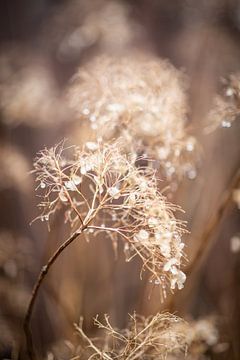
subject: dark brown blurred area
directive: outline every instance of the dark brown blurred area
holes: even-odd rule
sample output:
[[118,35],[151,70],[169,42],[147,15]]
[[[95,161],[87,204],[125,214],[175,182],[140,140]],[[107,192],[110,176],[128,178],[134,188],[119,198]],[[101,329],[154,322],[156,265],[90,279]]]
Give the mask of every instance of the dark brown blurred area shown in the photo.
[[[76,127],[72,123],[72,114],[65,103],[64,94],[72,77],[78,68],[97,55],[105,53],[114,54],[128,53],[134,49],[154,52],[159,58],[167,58],[178,68],[184,69],[190,80],[189,95],[190,107],[189,124],[201,146],[201,159],[196,180],[184,179],[171,200],[185,209],[184,219],[190,232],[186,238],[189,263],[200,246],[204,232],[220,204],[222,196],[228,189],[240,165],[240,123],[236,120],[229,129],[220,128],[208,135],[203,134],[205,119],[215,94],[219,90],[221,77],[240,70],[240,2],[236,0],[178,0],[133,0],[129,1],[79,0],[72,1],[42,0],[0,0],[0,93],[4,92],[4,101],[10,105],[8,112],[0,111],[0,156],[9,160],[0,161],[0,269],[0,359],[24,359],[22,322],[32,286],[41,267],[56,248],[65,238],[67,233],[60,212],[56,217],[50,233],[41,221],[28,225],[38,214],[34,178],[29,174],[35,154],[46,145],[50,147],[65,137],[72,141]],[[184,289],[175,293],[173,302],[161,303],[157,289],[151,290],[147,281],[139,279],[139,261],[126,263],[120,250],[118,261],[114,259],[112,246],[107,239],[93,239],[89,244],[83,239],[70,246],[57,262],[46,280],[35,308],[32,326],[34,339],[37,348],[44,356],[53,343],[63,338],[71,338],[73,331],[72,325],[83,315],[86,333],[94,334],[92,319],[96,314],[109,313],[113,323],[121,328],[126,325],[127,315],[135,310],[144,315],[153,314],[160,310],[170,310],[187,319],[214,315],[218,318],[221,341],[230,345],[223,352],[206,354],[209,359],[236,360],[240,358],[240,252],[234,253],[230,251],[230,239],[240,232],[239,211],[234,203],[225,210],[223,217],[213,232],[209,246],[199,266],[188,278]]]

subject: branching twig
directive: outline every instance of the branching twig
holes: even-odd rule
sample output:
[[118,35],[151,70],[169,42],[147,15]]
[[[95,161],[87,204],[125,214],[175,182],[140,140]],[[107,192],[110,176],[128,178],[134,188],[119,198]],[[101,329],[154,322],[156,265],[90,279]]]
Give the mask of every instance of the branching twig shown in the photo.
[[112,360],[110,356],[109,356],[105,353],[100,350],[96,347],[88,336],[86,336],[81,327],[78,327],[75,323],[75,328],[82,338],[88,342],[90,347],[97,353],[95,354],[101,355],[99,356],[103,359],[109,360]]

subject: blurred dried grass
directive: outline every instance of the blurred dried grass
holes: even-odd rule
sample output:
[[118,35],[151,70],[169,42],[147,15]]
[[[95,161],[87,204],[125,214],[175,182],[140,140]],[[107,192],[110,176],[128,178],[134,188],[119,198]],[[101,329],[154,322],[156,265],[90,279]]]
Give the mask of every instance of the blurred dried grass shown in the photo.
[[[185,210],[185,215],[191,234],[188,239],[187,253],[190,260],[201,244],[202,236],[211,216],[218,208],[222,195],[239,167],[239,121],[233,122],[231,128],[221,128],[206,136],[203,132],[215,95],[220,93],[220,79],[240,70],[239,57],[239,5],[237,1],[218,1],[197,3],[193,1],[141,1],[137,4],[132,2],[98,1],[71,1],[66,5],[50,7],[50,1],[42,5],[42,24],[36,33],[26,32],[24,40],[19,41],[16,27],[12,27],[10,45],[8,30],[16,11],[12,6],[8,15],[10,19],[6,24],[5,41],[1,48],[1,121],[0,134],[3,145],[1,152],[1,204],[0,229],[29,236],[27,225],[36,213],[25,196],[19,195],[22,188],[33,200],[33,184],[25,176],[29,162],[35,152],[45,144],[53,144],[63,136],[75,138],[77,131],[82,131],[81,138],[90,138],[87,128],[80,130],[73,120],[73,114],[63,100],[68,82],[78,66],[88,62],[100,53],[116,54],[128,52],[130,48],[137,47],[141,49],[152,48],[160,57],[167,57],[178,67],[183,67],[190,78],[190,111],[191,127],[202,148],[202,162],[195,181],[183,180],[171,200],[181,205]],[[160,304],[158,293],[154,288],[149,301],[149,283],[139,281],[138,261],[126,265],[123,257],[114,263],[112,248],[106,240],[87,243],[83,242],[72,246],[56,265],[45,286],[45,291],[37,306],[34,322],[34,335],[43,353],[55,340],[72,337],[72,324],[80,315],[84,315],[86,332],[93,335],[92,317],[99,313],[110,313],[113,324],[121,328],[126,327],[127,313],[136,310],[140,313],[148,315],[168,307],[168,303]],[[233,206],[220,222],[211,240],[212,245],[205,257],[203,264],[189,279],[184,290],[176,295],[172,309],[182,316],[189,315],[196,318],[213,313],[222,319],[219,328],[221,342],[230,344],[224,353],[209,351],[208,357],[219,359],[238,359],[240,354],[239,341],[239,253],[231,254],[230,249],[230,238],[239,231],[239,213]],[[27,272],[28,282],[25,276],[9,281],[9,274],[13,273],[15,254],[7,255],[11,265],[1,265],[1,334],[1,356],[18,359],[20,341],[20,325],[29,289],[43,257],[45,261],[65,236],[60,214],[54,221],[54,230],[45,242],[46,234],[38,224],[31,227],[34,251],[30,256],[36,271]],[[3,241],[4,255],[12,242],[16,250],[19,236],[10,241],[8,236]],[[24,253],[24,259],[28,259],[30,255]]]

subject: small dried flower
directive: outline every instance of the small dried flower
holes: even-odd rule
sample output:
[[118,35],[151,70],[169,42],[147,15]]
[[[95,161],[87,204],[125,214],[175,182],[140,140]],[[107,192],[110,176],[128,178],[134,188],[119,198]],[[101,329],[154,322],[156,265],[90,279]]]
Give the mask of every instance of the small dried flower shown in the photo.
[[120,190],[115,186],[116,187],[112,187],[108,189],[108,191],[109,195],[113,197],[114,199],[118,199],[120,196]]
[[138,241],[148,241],[149,237],[149,232],[143,229],[141,230],[136,234],[135,239]]

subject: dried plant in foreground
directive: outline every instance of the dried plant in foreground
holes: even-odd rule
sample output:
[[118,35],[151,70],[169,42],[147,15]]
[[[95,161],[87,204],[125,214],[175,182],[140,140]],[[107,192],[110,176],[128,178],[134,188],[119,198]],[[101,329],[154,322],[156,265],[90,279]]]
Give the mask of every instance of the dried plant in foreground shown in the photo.
[[[117,329],[112,326],[106,314],[103,323],[96,317],[94,322],[97,327],[104,331],[103,341],[100,339],[91,340],[84,332],[82,328],[82,320],[75,328],[81,339],[89,350],[89,354],[85,359],[99,359],[110,360],[118,359],[122,360],[149,359],[165,359],[169,353],[173,353],[186,352],[187,344],[185,335],[180,329],[184,321],[178,317],[168,313],[158,314],[146,318],[135,314],[129,316],[129,322],[127,328],[122,330]],[[76,356],[76,360],[81,358]],[[175,324],[179,325],[178,329]]]
[[217,350],[226,348],[226,344],[219,344],[219,335],[216,329],[215,319],[209,317],[187,322],[177,316],[167,313],[158,313],[154,316],[145,317],[135,314],[129,316],[129,320],[125,329],[119,329],[112,326],[108,315],[105,315],[103,320],[100,321],[98,316],[94,320],[94,324],[99,330],[94,338],[88,337],[83,329],[83,319],[80,319],[80,323],[75,325],[77,337],[74,342],[66,341],[55,344],[47,356],[47,360],[59,359],[70,360],[82,360],[97,359],[112,360],[116,359],[125,360],[143,359],[194,360],[206,359],[204,355],[207,350]]
[[125,148],[133,153],[145,153],[157,160],[163,175],[169,180],[176,176],[186,175],[193,180],[196,176],[195,162],[196,148],[196,139],[190,135],[187,126],[187,113],[188,109],[186,91],[186,79],[183,73],[172,66],[169,62],[161,60],[153,56],[134,53],[128,56],[119,57],[101,56],[88,63],[78,71],[74,77],[68,95],[70,107],[75,111],[77,119],[88,122],[94,137],[101,137],[106,141],[122,136],[125,140]]
[[228,78],[222,79],[222,94],[215,97],[213,104],[212,109],[208,115],[207,119],[208,125],[206,128],[206,132],[210,132],[221,126],[224,128],[229,128],[235,120],[239,117],[240,111],[240,73],[233,73]]
[[[63,142],[52,148],[41,151],[34,164],[38,185],[42,192],[42,201],[39,206],[42,210],[41,219],[49,221],[52,215],[62,206],[65,210],[65,220],[72,226],[72,234],[56,251],[42,269],[33,291],[25,321],[25,329],[28,340],[28,348],[32,348],[29,324],[33,308],[41,283],[52,265],[65,248],[84,232],[85,237],[96,236],[103,231],[112,241],[115,248],[117,248],[119,240],[123,241],[126,257],[128,261],[138,255],[143,262],[142,271],[147,270],[150,274],[150,281],[160,285],[162,297],[166,296],[167,289],[182,289],[186,278],[185,274],[180,269],[183,253],[182,235],[184,231],[184,224],[175,218],[173,212],[179,208],[167,202],[165,197],[158,191],[156,174],[152,168],[141,166],[141,158],[122,153],[120,142],[105,145],[101,143],[88,143],[84,148],[72,147],[65,148]],[[135,166],[136,160],[140,166]]]

